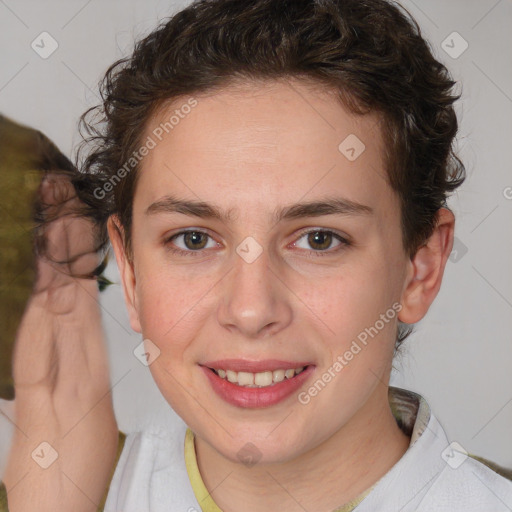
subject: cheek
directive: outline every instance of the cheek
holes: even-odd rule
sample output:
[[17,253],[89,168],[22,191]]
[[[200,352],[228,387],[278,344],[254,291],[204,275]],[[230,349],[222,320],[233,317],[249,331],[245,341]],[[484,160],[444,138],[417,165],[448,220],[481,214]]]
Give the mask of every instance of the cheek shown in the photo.
[[348,264],[337,273],[327,278],[315,281],[303,280],[295,285],[300,288],[298,296],[302,298],[305,305],[315,314],[311,317],[324,324],[334,348],[341,343],[344,345],[353,339],[366,328],[372,326],[399,298],[399,288],[385,265],[368,262],[368,265],[361,259],[358,263]]
[[[395,308],[399,308],[397,300],[399,296],[397,283],[390,276],[390,268],[380,264],[366,264],[361,260],[358,265],[352,265],[336,277],[325,282],[323,289],[310,290],[307,295],[311,309],[319,312],[317,324],[327,325],[330,330],[323,329],[327,334],[323,339],[325,355],[312,387],[305,390],[304,400],[309,400],[307,407],[311,407],[311,417],[318,418],[318,430],[322,430],[321,425],[325,420],[325,410],[331,410],[329,421],[332,428],[347,421],[360,405],[365,402],[379,383],[385,380],[392,359],[398,314]],[[331,404],[339,401],[342,396],[344,407],[332,411]]]
[[167,265],[158,263],[154,259],[146,258],[139,267],[137,278],[136,294],[138,303],[138,312],[143,336],[150,339],[159,346],[162,351],[162,355],[176,355],[184,350],[198,332],[211,305],[212,296],[209,292],[215,284],[214,280],[202,274],[201,278],[186,277],[186,272],[174,269]]

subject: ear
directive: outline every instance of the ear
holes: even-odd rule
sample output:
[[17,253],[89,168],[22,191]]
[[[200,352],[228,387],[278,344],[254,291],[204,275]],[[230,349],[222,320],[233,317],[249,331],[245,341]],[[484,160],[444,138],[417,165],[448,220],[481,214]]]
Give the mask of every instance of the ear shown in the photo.
[[446,208],[440,208],[437,213],[437,222],[433,233],[423,246],[419,248],[410,263],[410,269],[401,300],[402,308],[398,317],[400,321],[410,324],[416,323],[424,317],[433,301],[437,295],[440,288],[447,260],[452,250],[455,220],[452,212]]
[[140,333],[142,332],[138,312],[136,292],[136,280],[133,265],[127,256],[124,243],[124,231],[117,216],[113,215],[108,219],[107,228],[116,259],[122,281],[125,301],[128,309],[130,324],[133,330]]

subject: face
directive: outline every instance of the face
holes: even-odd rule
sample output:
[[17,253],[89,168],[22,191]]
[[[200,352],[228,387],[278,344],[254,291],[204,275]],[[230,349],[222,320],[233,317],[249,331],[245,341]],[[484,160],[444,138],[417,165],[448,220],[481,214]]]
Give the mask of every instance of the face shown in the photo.
[[[176,101],[152,119],[142,140],[156,141],[143,161],[133,203],[133,266],[127,263],[121,246],[114,242],[133,328],[143,334],[149,351],[161,351],[149,367],[162,394],[193,431],[226,457],[236,462],[239,449],[249,442],[257,446],[265,462],[284,461],[312,449],[352,421],[388,381],[396,333],[399,305],[414,268],[403,249],[398,198],[386,181],[378,116],[353,116],[331,95],[302,82],[275,82],[231,87],[207,96],[195,96],[194,108],[184,108],[190,98]],[[178,122],[161,135],[162,127],[178,109]],[[306,367],[292,378],[293,369]]]

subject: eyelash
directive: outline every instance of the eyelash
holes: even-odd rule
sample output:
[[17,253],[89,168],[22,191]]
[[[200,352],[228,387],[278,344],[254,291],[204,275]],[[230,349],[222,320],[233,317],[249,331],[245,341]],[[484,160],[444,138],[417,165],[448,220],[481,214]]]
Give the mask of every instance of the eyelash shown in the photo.
[[[352,245],[352,243],[346,238],[331,230],[316,228],[302,231],[298,237],[295,243],[305,236],[311,233],[319,233],[331,235],[341,243],[333,250],[329,249],[323,250],[317,250],[313,249],[309,250],[305,249],[299,249],[307,252],[311,255],[308,257],[321,257],[330,255]],[[201,234],[213,239],[207,232],[195,229],[191,229],[187,230],[181,231],[164,240],[164,244],[169,251],[180,256],[194,256],[198,253],[203,252],[203,249],[193,250],[184,250],[172,246],[172,242],[177,238],[192,232]]]

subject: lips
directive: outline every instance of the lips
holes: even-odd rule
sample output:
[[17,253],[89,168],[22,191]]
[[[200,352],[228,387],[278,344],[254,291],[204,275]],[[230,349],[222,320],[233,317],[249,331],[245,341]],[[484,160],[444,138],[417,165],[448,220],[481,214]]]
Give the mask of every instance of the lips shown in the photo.
[[222,360],[210,361],[200,364],[203,366],[213,369],[222,369],[226,371],[229,370],[236,372],[246,372],[255,373],[285,369],[283,370],[294,369],[311,365],[311,362],[303,361],[289,361],[273,359],[256,361],[237,359],[224,359]]
[[[284,400],[297,391],[312,374],[315,366],[310,363],[302,361],[291,361],[275,360],[253,361],[229,359],[225,360],[209,361],[201,366],[214,392],[226,402],[237,407],[252,408],[262,408],[274,405]],[[288,372],[288,378],[273,380],[258,380],[258,376],[267,375],[280,375],[283,371]],[[256,378],[255,382],[248,377]],[[245,379],[249,378],[250,382]]]

